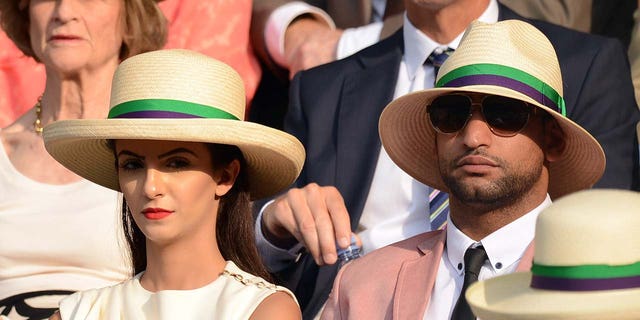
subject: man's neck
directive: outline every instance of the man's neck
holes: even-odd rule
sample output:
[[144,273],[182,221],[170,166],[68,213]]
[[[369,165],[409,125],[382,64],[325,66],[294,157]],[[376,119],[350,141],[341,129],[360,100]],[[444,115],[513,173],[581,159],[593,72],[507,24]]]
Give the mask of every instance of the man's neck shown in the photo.
[[415,27],[435,41],[439,43],[449,43],[465,30],[471,22],[481,16],[488,6],[490,0],[457,0],[450,4],[444,5],[437,5],[417,4],[410,0],[406,0],[405,4],[407,15],[409,20]]
[[509,204],[494,208],[489,205],[463,203],[454,197],[450,195],[450,211],[451,219],[458,229],[474,240],[479,241],[494,232],[530,212],[540,205],[546,198],[546,191],[544,192],[532,192]]

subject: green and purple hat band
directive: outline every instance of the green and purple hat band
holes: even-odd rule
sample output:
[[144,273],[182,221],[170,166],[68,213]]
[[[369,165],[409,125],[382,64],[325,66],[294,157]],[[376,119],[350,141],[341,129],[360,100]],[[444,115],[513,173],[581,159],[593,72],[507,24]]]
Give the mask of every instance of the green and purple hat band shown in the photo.
[[627,265],[592,265],[570,266],[547,266],[534,263],[531,270],[533,274],[530,287],[537,289],[568,291],[587,291],[610,290],[640,288],[640,262]]
[[112,107],[108,115],[108,119],[125,118],[141,118],[172,119],[200,118],[217,119],[221,119],[240,120],[232,114],[217,108],[211,106],[178,100],[162,99],[142,99],[140,100],[134,100],[125,102]]
[[460,87],[476,85],[492,85],[510,89],[525,95],[539,103],[561,114],[566,117],[566,111],[564,99],[555,89],[539,79],[521,70],[512,67],[496,64],[490,64],[475,64],[463,66],[450,71],[442,76],[437,82],[435,87]]

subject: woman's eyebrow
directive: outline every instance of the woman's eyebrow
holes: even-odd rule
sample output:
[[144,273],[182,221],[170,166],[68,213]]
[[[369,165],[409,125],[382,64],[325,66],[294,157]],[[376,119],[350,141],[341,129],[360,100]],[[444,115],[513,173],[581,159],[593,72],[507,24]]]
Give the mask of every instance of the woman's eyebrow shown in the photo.
[[186,148],[177,148],[164,153],[159,155],[158,158],[164,158],[170,156],[174,154],[181,153],[188,153],[192,155],[197,158],[198,156],[192,151]]

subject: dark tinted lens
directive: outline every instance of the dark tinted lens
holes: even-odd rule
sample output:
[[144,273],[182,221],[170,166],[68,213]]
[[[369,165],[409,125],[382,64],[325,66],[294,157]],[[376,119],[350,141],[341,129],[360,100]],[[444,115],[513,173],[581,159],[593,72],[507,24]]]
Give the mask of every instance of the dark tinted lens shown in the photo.
[[444,95],[434,99],[428,108],[429,118],[434,128],[443,133],[453,133],[462,129],[469,117],[471,104],[470,98],[462,95]]
[[511,135],[516,133],[523,129],[526,124],[527,124],[531,107],[524,102],[519,100],[498,96],[488,96],[484,98],[482,105],[483,113],[486,121],[496,134]]

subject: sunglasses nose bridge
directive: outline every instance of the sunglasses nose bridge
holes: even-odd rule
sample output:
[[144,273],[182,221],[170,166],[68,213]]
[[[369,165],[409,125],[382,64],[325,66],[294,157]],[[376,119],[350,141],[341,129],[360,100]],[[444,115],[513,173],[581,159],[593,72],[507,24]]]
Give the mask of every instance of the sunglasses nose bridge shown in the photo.
[[486,118],[484,114],[482,102],[476,101],[472,101],[470,106],[469,111],[465,125],[474,118],[474,114],[478,114],[479,115],[481,120],[486,123],[487,122]]
[[470,125],[472,121],[477,120],[481,121],[490,131],[495,133],[493,129],[487,120],[483,108],[483,101],[472,101],[470,106],[469,113],[463,127],[459,130],[462,131],[467,130]]

